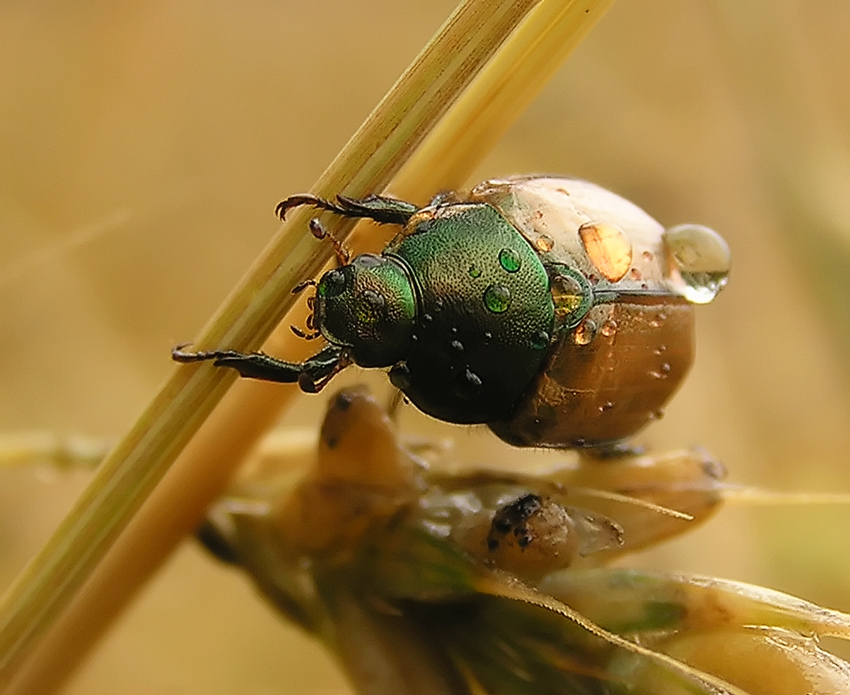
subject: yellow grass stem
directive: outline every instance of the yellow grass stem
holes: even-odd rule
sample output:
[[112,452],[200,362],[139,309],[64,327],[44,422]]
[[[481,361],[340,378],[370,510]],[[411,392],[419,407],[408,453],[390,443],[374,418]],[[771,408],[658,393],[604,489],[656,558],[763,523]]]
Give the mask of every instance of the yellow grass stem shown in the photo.
[[[294,393],[292,388],[240,381],[173,468],[169,468],[235,379],[233,373],[204,364],[178,367],[125,437],[102,464],[91,483],[49,542],[11,587],[0,606],[0,689],[15,683],[9,692],[45,692],[59,684],[134,591],[201,517],[204,508],[224,486],[233,469]],[[355,196],[384,189],[406,159],[448,111],[448,117],[395,189],[417,199],[428,190],[460,182],[531,99],[550,74],[613,0],[468,0],[461,5],[392,89],[311,190],[329,198],[340,192]],[[310,213],[295,211],[197,339],[198,349],[222,346],[242,350],[254,349],[266,339],[293,304],[292,289],[299,281],[316,274],[329,257],[329,245],[317,243],[304,231]],[[292,357],[304,346],[275,337],[266,348]],[[472,80],[495,54],[497,59],[470,87]],[[334,225],[344,235],[352,225]],[[504,55],[496,53],[509,35]],[[460,105],[455,102],[468,89]]]

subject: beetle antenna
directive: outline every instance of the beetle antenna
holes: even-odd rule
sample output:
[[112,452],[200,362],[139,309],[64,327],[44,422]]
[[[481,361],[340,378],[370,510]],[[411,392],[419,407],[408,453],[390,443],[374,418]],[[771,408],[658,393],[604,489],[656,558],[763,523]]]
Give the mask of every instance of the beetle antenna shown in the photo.
[[[315,330],[314,316],[315,292],[313,296],[307,298],[307,306],[311,310],[306,320],[307,327],[309,332],[304,331],[294,325],[290,325],[292,332],[299,337],[309,341],[317,339],[321,335],[321,331]],[[302,292],[308,287],[317,288],[318,284],[314,279],[309,279],[300,283],[293,288],[292,293],[295,294]]]
[[309,229],[315,238],[321,240],[327,239],[332,243],[338,263],[343,266],[349,264],[351,257],[351,251],[327,229],[322,224],[318,218],[312,218],[309,223]]
[[321,336],[321,331],[313,331],[309,333],[302,330],[295,325],[291,325],[290,328],[295,335],[306,340],[311,341],[316,339]]
[[317,287],[317,282],[313,279],[309,279],[300,283],[293,288],[292,293],[297,294],[301,292],[308,287]]

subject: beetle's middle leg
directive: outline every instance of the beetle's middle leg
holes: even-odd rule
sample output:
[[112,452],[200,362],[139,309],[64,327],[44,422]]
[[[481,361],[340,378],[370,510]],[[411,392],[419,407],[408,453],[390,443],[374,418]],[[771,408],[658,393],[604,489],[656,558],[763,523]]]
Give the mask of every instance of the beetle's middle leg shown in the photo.
[[172,359],[181,363],[212,361],[215,366],[228,367],[236,370],[242,377],[281,383],[298,383],[303,391],[314,393],[322,389],[330,379],[334,375],[350,363],[350,358],[344,349],[334,345],[329,345],[315,355],[300,363],[283,361],[261,352],[243,353],[231,350],[220,350],[192,352],[184,350],[185,345],[179,345],[172,350]]

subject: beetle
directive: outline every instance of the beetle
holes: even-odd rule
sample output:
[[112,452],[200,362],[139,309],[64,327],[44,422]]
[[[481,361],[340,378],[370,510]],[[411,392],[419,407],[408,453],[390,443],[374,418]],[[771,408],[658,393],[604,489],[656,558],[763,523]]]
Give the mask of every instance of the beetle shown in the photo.
[[[615,447],[657,417],[693,362],[693,305],[709,302],[727,282],[730,252],[722,237],[704,226],[686,225],[666,229],[640,208],[611,192],[583,180],[546,176],[521,176],[486,181],[467,191],[440,194],[424,207],[379,194],[357,199],[339,195],[334,202],[308,194],[289,197],[276,207],[281,219],[292,208],[305,205],[346,217],[400,225],[402,230],[380,254],[361,254],[351,260],[343,246],[334,240],[340,266],[297,288],[316,285],[309,326],[329,344],[301,363],[283,361],[264,354],[219,350],[195,352],[175,347],[172,358],[180,362],[213,360],[216,365],[234,368],[244,377],[299,384],[303,391],[318,392],[339,370],[352,363],[364,368],[388,368],[390,381],[420,410],[438,419],[461,424],[485,423],[502,439],[513,445],[558,448]],[[310,226],[316,237],[330,236],[315,219]]]

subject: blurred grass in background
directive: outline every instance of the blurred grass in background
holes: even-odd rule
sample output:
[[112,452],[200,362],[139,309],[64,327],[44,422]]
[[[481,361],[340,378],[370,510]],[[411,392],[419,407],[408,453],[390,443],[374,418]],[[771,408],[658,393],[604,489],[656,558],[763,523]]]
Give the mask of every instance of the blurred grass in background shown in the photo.
[[[171,368],[170,345],[191,339],[276,229],[273,207],[280,198],[308,187],[456,4],[451,0],[416,3],[153,3],[7,4],[0,9],[0,388],[0,430],[116,435],[127,427]],[[735,262],[730,286],[713,305],[699,309],[699,354],[695,371],[662,420],[639,439],[656,449],[701,443],[727,463],[732,481],[779,490],[850,490],[850,302],[844,279],[850,268],[850,65],[850,7],[840,3],[620,0],[470,181],[511,173],[554,172],[592,179],[634,200],[667,225],[691,220],[715,227],[732,244]],[[318,648],[267,610],[245,580],[216,565],[188,542],[108,637],[70,689],[71,693],[344,693],[346,686]],[[763,584],[850,611],[849,509],[828,507],[731,508],[694,534],[637,560],[642,566],[701,572]],[[46,468],[0,470],[0,580],[5,587],[60,520],[87,479],[84,473],[53,473]],[[508,449],[485,430],[452,428],[405,409],[403,429],[456,440],[458,459],[519,465],[547,454]],[[324,406],[321,398],[302,398],[281,426],[316,425]]]

